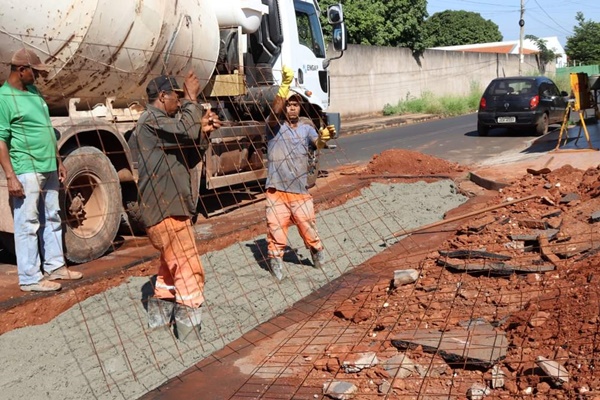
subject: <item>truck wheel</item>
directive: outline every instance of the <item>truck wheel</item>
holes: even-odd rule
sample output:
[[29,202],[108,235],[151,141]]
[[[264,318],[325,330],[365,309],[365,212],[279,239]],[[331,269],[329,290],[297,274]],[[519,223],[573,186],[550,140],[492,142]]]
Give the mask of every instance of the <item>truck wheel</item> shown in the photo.
[[489,132],[489,127],[480,123],[478,123],[477,128],[478,135],[483,137],[488,136]]
[[548,132],[548,128],[549,124],[548,115],[544,113],[540,118],[537,123],[535,128],[537,137],[538,136],[540,136],[544,135]]
[[109,250],[112,245],[120,226],[122,209],[122,197],[120,184],[117,173],[107,156],[97,148],[91,147],[82,147],[73,151],[66,157],[64,164],[67,171],[67,179],[65,183],[64,197],[61,202],[61,208],[65,216],[65,224],[64,241],[67,259],[76,263],[81,263],[93,260],[101,256]]

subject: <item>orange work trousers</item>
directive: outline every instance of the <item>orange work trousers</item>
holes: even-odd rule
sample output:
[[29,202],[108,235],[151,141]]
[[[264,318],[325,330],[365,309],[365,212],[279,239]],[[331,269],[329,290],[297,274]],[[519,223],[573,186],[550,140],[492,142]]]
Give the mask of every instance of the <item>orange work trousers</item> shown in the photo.
[[147,229],[147,234],[153,246],[160,251],[160,264],[155,287],[155,297],[166,300],[173,300],[178,303],[194,308],[199,308],[204,301],[204,294],[205,274],[196,245],[194,232],[189,217],[168,217],[159,223]]
[[280,191],[271,188],[267,190],[266,199],[266,215],[268,230],[267,237],[269,258],[283,258],[284,253],[288,237],[288,228],[292,225],[296,225],[306,247],[310,249],[321,250],[323,246],[318,234],[316,227],[316,221],[312,196],[309,194],[299,194]]

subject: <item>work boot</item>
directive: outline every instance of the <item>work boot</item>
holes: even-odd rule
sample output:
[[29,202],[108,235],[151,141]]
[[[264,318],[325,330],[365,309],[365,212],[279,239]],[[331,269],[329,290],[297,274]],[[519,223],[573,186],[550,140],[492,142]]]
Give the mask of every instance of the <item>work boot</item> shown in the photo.
[[282,258],[272,258],[270,259],[269,260],[269,267],[272,274],[275,278],[279,281],[283,280],[285,276],[283,268],[283,262]]
[[163,326],[170,325],[173,319],[173,315],[175,303],[172,301],[165,300],[153,297],[147,299],[148,328],[153,329]]
[[45,279],[38,282],[33,284],[21,285],[20,286],[21,291],[28,292],[44,292],[57,291],[61,289],[61,284],[56,282],[52,282]]
[[63,266],[46,275],[48,280],[77,280],[82,278],[83,274],[77,271],[73,271],[69,269],[65,266]]
[[185,341],[188,337],[193,336],[199,337],[201,327],[202,307],[194,308],[180,304],[176,304],[174,309],[175,329],[175,336],[181,341]]
[[323,268],[322,267],[322,263],[324,262],[325,258],[324,249],[319,250],[311,249],[311,255],[314,267],[314,268],[319,269]]

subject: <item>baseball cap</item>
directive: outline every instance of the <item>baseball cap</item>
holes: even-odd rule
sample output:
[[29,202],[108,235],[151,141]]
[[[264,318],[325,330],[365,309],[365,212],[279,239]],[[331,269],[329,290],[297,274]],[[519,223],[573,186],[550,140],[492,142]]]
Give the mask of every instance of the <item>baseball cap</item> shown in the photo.
[[45,71],[49,71],[50,69],[47,65],[43,63],[34,51],[28,49],[22,48],[14,53],[11,60],[11,64],[15,66],[28,66],[36,70]]
[[184,91],[178,86],[176,79],[172,76],[162,75],[156,78],[155,78],[149,82],[146,88],[146,92],[149,98],[156,98],[161,91],[168,92],[174,91],[179,95],[183,95]]

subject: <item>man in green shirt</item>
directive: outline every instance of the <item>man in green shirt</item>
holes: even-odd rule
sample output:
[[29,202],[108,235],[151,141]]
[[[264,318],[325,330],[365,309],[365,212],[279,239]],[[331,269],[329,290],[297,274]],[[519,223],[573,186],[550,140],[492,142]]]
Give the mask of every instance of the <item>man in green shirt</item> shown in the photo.
[[59,213],[59,184],[65,180],[67,173],[57,153],[56,136],[49,117],[48,107],[34,83],[38,76],[47,74],[48,68],[32,50],[22,49],[14,53],[11,60],[10,74],[6,82],[0,88],[0,164],[4,171],[13,210],[15,247],[20,288],[24,291],[53,291],[61,289],[61,285],[53,280],[80,279],[83,274],[66,269],[63,251],[61,220]]

